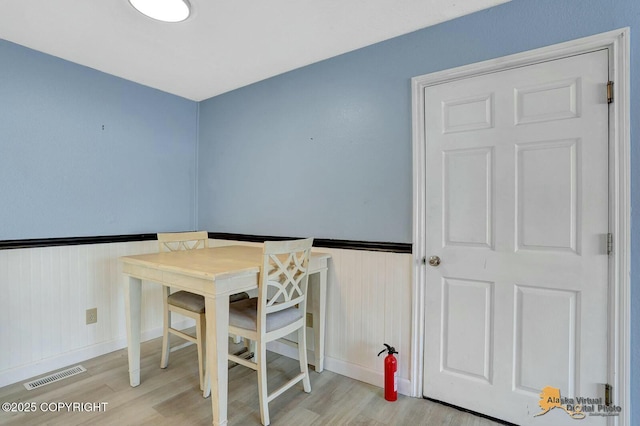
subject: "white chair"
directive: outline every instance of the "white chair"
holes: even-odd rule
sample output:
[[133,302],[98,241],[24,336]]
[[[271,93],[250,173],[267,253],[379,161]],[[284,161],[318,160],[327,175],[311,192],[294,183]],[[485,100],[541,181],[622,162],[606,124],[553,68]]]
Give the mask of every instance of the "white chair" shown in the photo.
[[[169,334],[171,333],[197,345],[199,371],[200,389],[204,390],[205,379],[204,356],[206,341],[205,301],[203,296],[186,291],[179,291],[172,293],[167,285],[163,290],[163,303],[164,309],[162,354],[160,368],[167,368],[170,352],[184,347],[184,344],[170,349]],[[205,230],[197,232],[165,233],[157,233],[159,251],[164,252],[201,249],[208,248],[208,234]],[[181,330],[173,328],[171,319],[172,313],[177,313],[195,320],[196,328],[195,335],[188,334]],[[230,297],[231,301],[249,298],[247,293],[241,293]]]
[[[258,297],[230,303],[229,322],[229,332],[255,342],[255,362],[230,354],[229,360],[248,367],[257,370],[260,409],[262,425],[270,424],[268,403],[300,381],[303,382],[304,391],[308,393],[311,389],[307,361],[306,336],[306,299],[308,279],[308,262],[313,239],[309,238],[301,240],[264,242],[263,263],[260,275]],[[266,344],[289,334],[297,330],[300,373],[272,393],[268,395],[266,364]]]
[[[170,349],[169,334],[173,334],[197,345],[199,372],[200,388],[204,390],[204,355],[206,328],[204,301],[204,297],[187,291],[178,291],[172,294],[168,285],[163,290],[163,300],[164,310],[162,354],[160,367],[165,369],[168,365]],[[200,232],[166,233],[157,233],[159,251],[162,252],[201,249],[208,247],[208,234],[205,230]],[[196,328],[195,337],[180,330],[173,328],[171,318],[174,312],[195,320]],[[175,351],[183,346],[175,347]]]

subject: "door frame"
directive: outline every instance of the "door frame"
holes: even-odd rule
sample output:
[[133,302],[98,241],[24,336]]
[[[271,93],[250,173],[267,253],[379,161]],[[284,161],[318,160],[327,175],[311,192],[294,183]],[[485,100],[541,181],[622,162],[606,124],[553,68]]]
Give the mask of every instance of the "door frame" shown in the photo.
[[622,410],[620,417],[609,417],[609,425],[630,426],[630,241],[630,108],[629,104],[630,72],[630,31],[628,27],[621,29],[520,53],[412,78],[413,214],[412,354],[410,368],[413,397],[423,397],[425,331],[426,263],[426,179],[426,146],[423,142],[426,138],[424,114],[425,88],[431,86],[468,78],[581,54],[605,48],[609,49],[609,75],[613,83],[613,102],[609,109],[609,227],[613,237],[613,251],[609,258],[609,295],[608,308],[609,314],[608,381],[613,387],[613,403],[621,406]]

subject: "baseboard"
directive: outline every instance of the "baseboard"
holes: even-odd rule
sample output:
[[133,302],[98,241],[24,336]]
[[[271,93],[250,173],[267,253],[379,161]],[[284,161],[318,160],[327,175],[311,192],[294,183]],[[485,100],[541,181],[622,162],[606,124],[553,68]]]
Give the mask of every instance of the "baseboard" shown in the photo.
[[[384,376],[382,372],[373,371],[369,369],[337,359],[329,357],[324,357],[324,368],[329,371],[357,380],[379,387],[384,383]],[[270,342],[267,346],[268,350],[294,359],[298,359],[298,352],[296,348],[276,341],[277,342]],[[412,387],[411,383],[408,379],[398,378],[398,393],[408,396],[415,397],[416,395],[411,394]],[[307,356],[309,364],[314,365],[315,364],[313,351],[308,350]]]
[[[39,376],[45,375],[57,370],[118,350],[122,349],[127,347],[126,337],[122,337],[82,348],[52,357],[0,372],[0,388],[9,385]],[[162,336],[162,327],[158,327],[153,329],[141,332],[141,341],[144,342]],[[173,324],[178,328],[185,328],[193,325],[191,320],[187,319]]]

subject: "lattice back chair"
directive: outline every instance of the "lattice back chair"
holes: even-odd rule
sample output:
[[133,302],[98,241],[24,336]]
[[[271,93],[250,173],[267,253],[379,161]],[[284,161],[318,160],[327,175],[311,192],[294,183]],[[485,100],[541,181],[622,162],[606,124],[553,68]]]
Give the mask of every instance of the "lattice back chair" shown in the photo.
[[[205,363],[204,350],[206,343],[205,301],[203,296],[186,291],[179,291],[172,293],[170,287],[166,286],[163,289],[163,303],[164,309],[162,353],[160,368],[168,367],[169,355],[171,351],[169,339],[169,334],[173,334],[183,339],[196,344],[198,357],[200,389],[204,389],[205,374],[204,361]],[[197,232],[165,233],[157,233],[159,252],[167,252],[208,248],[208,234],[205,230]],[[195,336],[182,331],[172,327],[172,313],[177,313],[195,320],[196,328]],[[172,348],[178,350],[186,345],[182,345]]]
[[[306,336],[306,314],[309,259],[313,238],[298,240],[264,242],[263,263],[260,275],[260,287],[258,291],[258,297],[239,301],[230,304],[229,328],[231,333],[241,336],[255,343],[255,362],[230,354],[230,360],[253,369],[257,371],[260,409],[262,425],[270,424],[268,403],[300,381],[303,382],[304,391],[308,393],[311,389],[307,361]],[[297,330],[298,350],[300,365],[300,373],[272,393],[268,394],[267,375],[266,344],[289,334]]]

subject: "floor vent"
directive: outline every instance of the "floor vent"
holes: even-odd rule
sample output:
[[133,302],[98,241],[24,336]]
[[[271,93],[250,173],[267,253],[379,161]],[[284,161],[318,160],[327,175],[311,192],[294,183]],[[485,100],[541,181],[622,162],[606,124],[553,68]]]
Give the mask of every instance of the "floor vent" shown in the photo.
[[52,374],[48,376],[37,379],[30,382],[24,383],[24,385],[27,390],[32,390],[67,378],[87,371],[82,365],[77,365],[77,366]]

